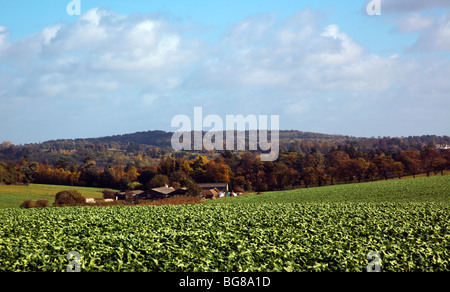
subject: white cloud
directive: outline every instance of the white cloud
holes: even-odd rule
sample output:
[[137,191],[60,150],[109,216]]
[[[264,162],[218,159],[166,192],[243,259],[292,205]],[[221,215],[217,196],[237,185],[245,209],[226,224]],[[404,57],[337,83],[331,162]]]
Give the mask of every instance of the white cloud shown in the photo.
[[321,53],[314,55],[314,54],[309,58],[316,62],[320,62],[326,65],[342,65],[353,61],[359,59],[362,55],[364,50],[362,46],[358,45],[352,41],[350,37],[344,33],[340,32],[338,26],[334,24],[327,26],[324,30],[320,37],[330,38],[335,41],[335,49],[330,50],[329,52]]
[[9,35],[9,31],[6,27],[2,26],[0,26],[0,52],[5,49],[7,45],[6,40]]
[[[157,129],[170,130],[170,114],[191,113],[194,106],[205,105],[211,114],[281,114],[282,127],[333,133],[354,134],[358,129],[368,128],[366,119],[369,112],[379,120],[379,125],[367,135],[382,135],[400,120],[399,116],[424,108],[424,114],[410,127],[432,127],[428,121],[433,116],[432,107],[436,106],[439,116],[445,117],[438,124],[449,122],[444,113],[450,106],[446,96],[450,89],[447,80],[450,64],[444,60],[431,58],[416,60],[399,54],[386,57],[373,54],[335,23],[325,23],[322,14],[309,10],[300,11],[285,19],[280,19],[273,14],[262,14],[242,20],[226,31],[218,41],[211,42],[180,24],[155,15],[120,15],[104,9],[92,9],[81,16],[73,23],[61,23],[47,27],[40,32],[13,42],[7,42],[8,30],[0,26],[0,58],[8,60],[0,71],[0,106],[10,109],[0,120],[2,124],[19,115],[27,114],[27,125],[32,125],[34,109],[39,108],[39,115],[46,118],[35,125],[51,127],[54,119],[63,117],[62,112],[68,112],[67,127],[73,131],[94,130],[89,126],[100,121],[122,131]],[[424,51],[448,48],[449,31],[449,16],[431,23],[427,17],[412,14],[398,22],[398,29],[419,31],[421,35],[415,49]],[[350,125],[352,133],[344,133],[343,125]],[[63,135],[55,134],[53,138],[68,137],[66,130]],[[86,132],[79,136],[99,135]],[[10,132],[19,132],[13,126]],[[428,102],[431,95],[434,103]]]
[[418,52],[441,51],[450,51],[450,12],[449,12],[440,18],[431,26],[427,29],[422,32],[418,40],[410,49],[412,51]]
[[103,17],[107,17],[111,15],[111,13],[105,9],[93,8],[82,15],[80,16],[79,21],[81,22],[90,24],[94,26],[99,26],[100,22]]
[[396,29],[400,32],[405,33],[415,32],[424,30],[430,28],[434,23],[434,17],[430,16],[424,16],[418,13],[412,13],[405,16],[406,17],[401,17],[397,20],[398,24]]
[[[382,0],[382,13],[389,12],[387,13],[394,12],[405,12],[418,11],[422,11],[434,8],[439,8],[450,7],[450,2],[447,0],[425,0],[427,1],[421,0]],[[371,1],[367,1],[368,4]]]
[[61,23],[56,25],[44,28],[43,32],[42,30],[43,42],[45,45],[49,45],[52,40],[57,36],[58,32],[61,28],[62,27]]

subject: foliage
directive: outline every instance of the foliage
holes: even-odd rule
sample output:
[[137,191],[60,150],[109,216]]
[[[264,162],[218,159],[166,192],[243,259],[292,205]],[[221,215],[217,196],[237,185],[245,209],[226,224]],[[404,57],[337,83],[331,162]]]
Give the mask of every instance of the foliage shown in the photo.
[[37,202],[36,200],[35,207],[38,208],[45,208],[50,207],[50,203],[49,200],[38,200]]
[[[146,190],[167,184],[174,187],[185,187],[190,180],[197,183],[228,182],[231,188],[241,188],[247,191],[270,191],[330,185],[337,183],[365,182],[381,179],[399,178],[410,175],[414,177],[420,173],[444,175],[450,168],[450,151],[436,150],[435,143],[450,143],[450,137],[425,136],[421,137],[369,139],[286,131],[280,133],[281,152],[276,162],[261,162],[257,152],[243,151],[224,151],[220,153],[214,151],[184,152],[163,151],[153,146],[141,146],[137,141],[163,144],[168,135],[161,132],[142,133],[125,136],[131,139],[126,145],[122,137],[81,140],[72,141],[68,140],[47,142],[36,145],[16,146],[5,142],[0,149],[0,159],[8,159],[20,162],[0,162],[0,184],[34,183],[121,189],[139,189]],[[55,160],[36,156],[37,153],[55,153]],[[158,137],[158,139],[143,139],[147,135]]]
[[35,208],[35,202],[31,200],[25,200],[20,206],[20,208],[25,209]]
[[260,204],[163,206],[84,208],[61,208],[22,210],[0,210],[0,271],[64,271],[69,263],[65,256],[73,250],[81,254],[81,270],[88,272],[113,271],[189,272],[218,271],[224,272],[317,271],[365,271],[368,262],[366,256],[370,251],[380,252],[382,263],[382,271],[450,271],[448,227],[450,220],[450,209],[448,204],[428,203],[264,203]]
[[45,208],[50,207],[50,205],[49,200],[39,200],[35,202],[32,200],[25,200],[20,206],[20,208],[24,209],[39,208]]
[[189,181],[187,184],[187,191],[190,196],[197,196],[201,195],[202,191],[202,190],[195,182]]
[[149,184],[149,188],[155,188],[164,187],[165,185],[169,184],[169,179],[166,175],[158,174],[151,180]]
[[76,190],[68,190],[66,191],[62,191],[56,194],[55,198],[55,202],[54,205],[59,207],[70,206],[81,206],[85,205],[86,200],[80,192]]

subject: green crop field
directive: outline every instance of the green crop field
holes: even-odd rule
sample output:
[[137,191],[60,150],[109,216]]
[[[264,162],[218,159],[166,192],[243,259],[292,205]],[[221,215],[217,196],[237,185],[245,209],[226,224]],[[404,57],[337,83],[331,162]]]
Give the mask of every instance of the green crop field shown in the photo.
[[375,252],[380,255],[381,271],[450,271],[450,231],[449,177],[439,177],[348,185],[273,193],[214,201],[199,205],[173,206],[53,208],[24,210],[16,209],[0,209],[0,271],[65,271],[69,263],[74,264],[66,257],[71,251],[80,254],[80,271],[221,271],[228,272],[251,271],[365,271],[373,261],[367,259],[368,253]]

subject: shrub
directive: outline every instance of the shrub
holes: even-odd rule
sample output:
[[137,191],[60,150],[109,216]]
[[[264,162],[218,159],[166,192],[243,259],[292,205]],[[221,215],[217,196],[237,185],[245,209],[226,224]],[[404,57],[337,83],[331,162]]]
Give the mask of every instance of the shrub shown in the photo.
[[31,200],[27,200],[23,202],[20,206],[20,208],[25,209],[35,208],[35,202]]
[[37,202],[36,200],[35,207],[36,208],[45,208],[50,207],[50,204],[48,200],[38,200]]
[[62,191],[56,194],[55,198],[55,202],[54,205],[59,207],[66,206],[80,206],[85,205],[85,199],[79,191],[75,190],[71,190],[69,191]]
[[103,195],[103,199],[115,199],[116,195],[117,194],[113,191],[108,189],[106,189],[102,191]]

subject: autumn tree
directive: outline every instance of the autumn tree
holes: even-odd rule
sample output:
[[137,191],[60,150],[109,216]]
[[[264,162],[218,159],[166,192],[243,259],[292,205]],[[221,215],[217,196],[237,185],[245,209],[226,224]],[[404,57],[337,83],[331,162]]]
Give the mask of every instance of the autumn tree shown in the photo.
[[130,182],[137,182],[137,181],[139,174],[136,167],[134,166],[130,166],[128,167],[127,167],[125,171],[126,171],[126,176]]
[[313,153],[307,155],[304,163],[304,167],[302,170],[303,175],[301,175],[304,182],[307,187],[311,182],[320,186],[326,183],[325,163],[325,159],[322,154],[313,151]]
[[431,166],[433,170],[434,173],[436,174],[440,172],[443,177],[444,174],[444,170],[446,169],[448,162],[445,158],[440,155],[437,155],[431,162]]
[[402,162],[397,161],[392,164],[392,170],[395,175],[396,175],[400,180],[405,168],[405,167]]
[[206,173],[206,166],[208,163],[208,159],[204,156],[200,155],[194,160],[193,160],[191,164],[192,172],[191,176],[195,182],[201,183],[202,182],[207,182],[208,179],[207,179],[205,175]]
[[306,188],[315,183],[316,179],[315,173],[315,169],[312,167],[304,167],[300,173],[300,177],[303,182],[304,183]]
[[387,180],[389,175],[394,171],[394,165],[395,161],[390,157],[383,155],[376,157],[373,161],[373,162],[377,167],[378,169],[378,173],[386,180]]
[[170,176],[170,184],[173,186],[175,183],[175,186],[184,187],[186,187],[188,179],[189,179],[187,174],[182,170],[180,170],[173,172]]
[[230,182],[230,178],[231,170],[229,166],[225,164],[219,163],[214,162],[216,161],[211,161],[207,163],[205,171],[205,177],[211,182]]
[[357,159],[353,159],[342,161],[339,165],[337,169],[337,171],[338,177],[346,181],[351,181],[355,178],[357,178],[360,183],[365,176],[366,176],[366,172],[369,168],[369,164],[363,158],[359,158]]
[[174,173],[177,169],[176,164],[176,160],[172,157],[168,156],[170,157],[165,157],[162,159],[161,160],[159,166],[159,173],[164,174],[162,175],[170,176],[173,171]]
[[427,175],[427,178],[430,174],[430,173],[434,171],[433,166],[433,160],[438,157],[439,157],[439,155],[435,148],[436,147],[428,147],[423,150],[422,150],[420,155],[422,163],[422,165]]
[[378,175],[378,169],[376,165],[374,163],[370,162],[368,163],[368,167],[366,171],[366,178],[369,180],[374,181],[375,179]]
[[415,175],[419,173],[421,168],[421,161],[420,156],[418,151],[414,149],[410,149],[405,151],[400,151],[400,152],[397,158],[400,162],[402,162],[405,168],[405,172],[411,174],[415,179]]
[[350,158],[348,154],[342,151],[336,150],[325,156],[325,166],[326,172],[329,176],[331,180],[331,183],[334,184],[335,179],[336,179],[342,176],[343,175],[339,173],[339,167],[345,162],[350,160]]

